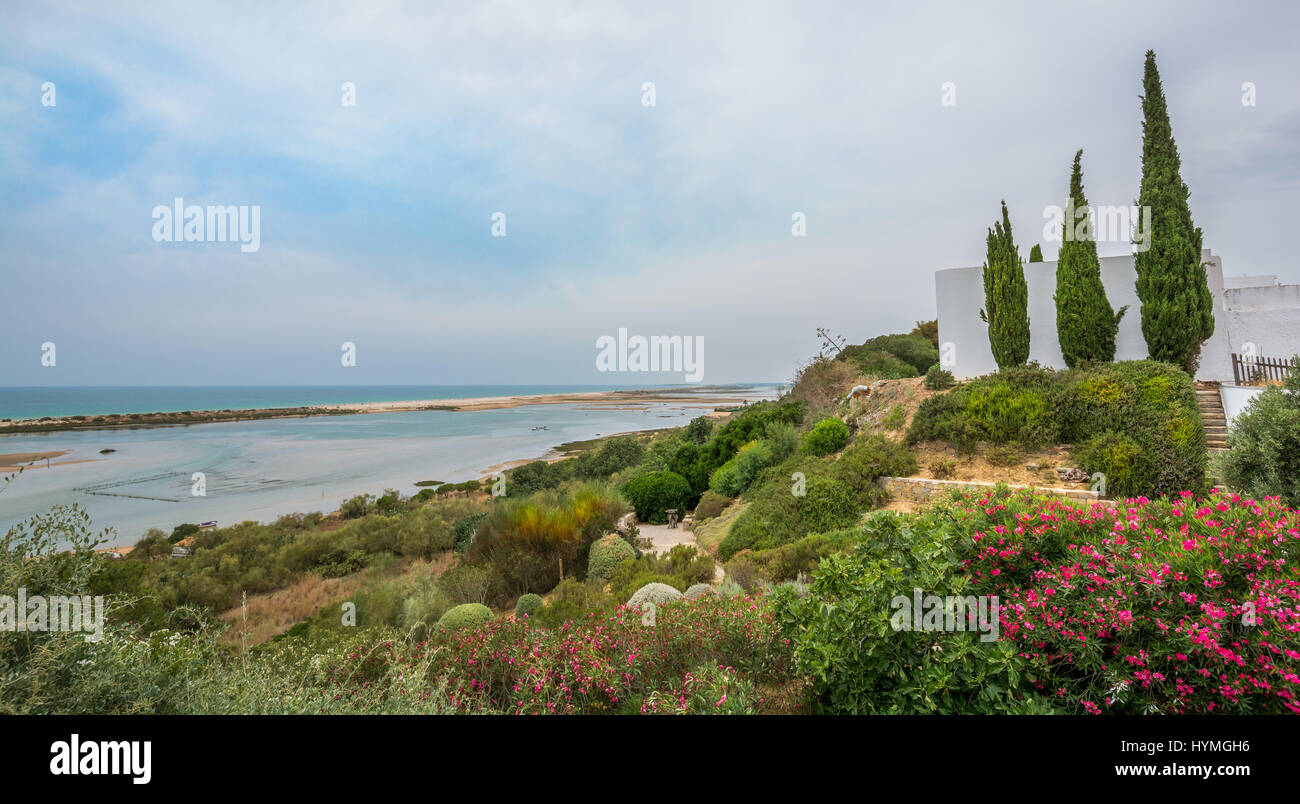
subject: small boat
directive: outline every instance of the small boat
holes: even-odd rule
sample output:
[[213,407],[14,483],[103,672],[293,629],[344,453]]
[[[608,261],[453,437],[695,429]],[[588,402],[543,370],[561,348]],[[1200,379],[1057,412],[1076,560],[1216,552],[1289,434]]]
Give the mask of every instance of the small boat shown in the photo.
[[532,431],[546,430],[549,428],[548,427],[544,425],[542,426],[537,426],[531,427]]
[[197,525],[200,529],[204,529],[213,528],[217,526],[217,521],[213,520],[213,521],[204,522]]

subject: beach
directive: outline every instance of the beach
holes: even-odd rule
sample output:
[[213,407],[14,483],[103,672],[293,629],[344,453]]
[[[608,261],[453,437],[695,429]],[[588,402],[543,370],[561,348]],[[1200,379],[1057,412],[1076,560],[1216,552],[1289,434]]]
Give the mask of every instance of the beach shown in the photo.
[[216,520],[223,526],[246,520],[270,521],[286,513],[336,510],[342,501],[361,493],[382,493],[387,488],[414,495],[428,481],[457,482],[489,476],[533,459],[556,460],[593,439],[683,426],[695,417],[727,415],[724,411],[780,394],[775,385],[724,388],[486,393],[483,397],[415,395],[410,400],[321,405],[310,408],[268,408],[248,411],[211,411],[212,419],[195,410],[179,421],[118,414],[83,419],[50,417],[43,425],[65,420],[74,426],[31,432],[0,429],[0,466],[27,469],[0,493],[0,532],[57,504],[77,503],[90,514],[95,528],[113,528],[108,545],[131,545],[153,526],[168,532],[178,524]]
[[740,405],[749,397],[743,393],[724,393],[725,389],[693,389],[604,390],[600,391],[452,398],[442,398],[239,409],[219,409],[54,416],[0,420],[0,435],[10,434],[199,424],[313,416],[354,415],[416,411],[487,411],[538,405],[579,405],[591,410],[645,410],[651,405],[668,403],[682,404],[709,412],[714,408]]

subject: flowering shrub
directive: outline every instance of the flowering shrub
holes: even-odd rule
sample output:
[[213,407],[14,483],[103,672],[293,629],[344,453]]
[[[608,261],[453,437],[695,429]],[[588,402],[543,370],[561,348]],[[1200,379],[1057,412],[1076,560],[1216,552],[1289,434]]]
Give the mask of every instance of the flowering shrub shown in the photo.
[[642,714],[755,714],[755,702],[761,703],[762,699],[757,696],[752,682],[739,674],[732,668],[721,665],[704,664],[686,673],[680,683],[672,685],[662,690],[652,691],[646,698],[640,710]]
[[963,570],[977,592],[1000,596],[1002,635],[1029,664],[1035,686],[1068,710],[1092,712],[1237,713],[1300,712],[1300,514],[1272,498],[1258,501],[1227,494],[1199,500],[1189,493],[1157,500],[1138,498],[1119,504],[1082,505],[1006,492],[963,498],[954,510],[962,540]]
[[[513,713],[548,713],[639,712],[650,693],[658,691],[660,700],[670,691],[684,690],[685,673],[701,665],[725,665],[729,674],[739,674],[752,682],[785,679],[789,672],[788,649],[771,614],[754,598],[737,598],[729,601],[707,600],[680,603],[660,609],[654,626],[642,625],[640,612],[620,606],[610,615],[597,614],[550,629],[536,627],[530,621],[499,617],[479,629],[440,633],[433,642],[395,648],[384,657],[387,666],[370,668],[369,673],[387,678],[403,666],[426,667],[425,676],[433,683],[446,682],[450,703],[460,711],[492,710]],[[360,668],[347,679],[350,687],[361,688],[371,680]],[[716,678],[704,687],[710,690],[722,688]],[[347,689],[335,689],[332,694],[349,694]],[[728,682],[727,689],[737,689],[737,682]],[[752,699],[748,691],[740,699]]]

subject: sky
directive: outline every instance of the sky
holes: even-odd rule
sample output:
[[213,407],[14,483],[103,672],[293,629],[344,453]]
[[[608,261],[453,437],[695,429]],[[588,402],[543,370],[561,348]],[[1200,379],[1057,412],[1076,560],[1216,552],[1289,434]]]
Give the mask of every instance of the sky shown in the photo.
[[[1270,274],[1300,283],[1290,203],[1300,189],[1300,10],[1290,3],[805,3],[185,3],[0,3],[0,385],[379,384],[551,383],[658,384],[683,381],[682,373],[599,372],[596,341],[607,334],[704,338],[704,383],[787,381],[818,349],[817,326],[858,342],[935,317],[934,271],[983,263],[986,233],[1005,198],[1022,256],[1037,242],[1051,260],[1058,245],[1043,241],[1044,209],[1064,203],[1073,153],[1082,147],[1086,194],[1094,204],[1134,204],[1140,176],[1142,59],[1155,49],[1195,222],[1228,274]],[[259,207],[259,249],[228,242],[157,242],[154,207],[184,204]],[[342,366],[342,343],[355,344],[356,365]],[[505,237],[492,234],[496,212],[505,213]],[[45,343],[55,344],[55,366],[42,365]],[[1124,243],[1105,243],[1101,255],[1125,253]],[[1243,104],[1243,83],[1254,84],[1254,105]],[[803,214],[805,236],[793,235],[795,213]]]

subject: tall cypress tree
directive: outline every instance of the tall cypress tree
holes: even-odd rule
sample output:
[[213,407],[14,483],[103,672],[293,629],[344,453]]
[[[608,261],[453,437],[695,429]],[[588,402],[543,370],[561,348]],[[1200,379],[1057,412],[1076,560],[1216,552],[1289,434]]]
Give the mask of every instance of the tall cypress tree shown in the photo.
[[1080,149],[1074,157],[1060,251],[1057,263],[1055,300],[1058,341],[1067,366],[1073,367],[1085,360],[1111,362],[1115,354],[1118,323],[1127,308],[1115,314],[1106,296],[1101,277],[1094,233],[1082,182]]
[[1029,263],[1042,262],[1044,261],[1040,246],[1039,244],[1033,244],[1028,260]]
[[1214,332],[1213,304],[1202,260],[1202,231],[1194,226],[1188,203],[1189,191],[1180,174],[1180,160],[1171,129],[1166,102],[1153,51],[1146,52],[1144,72],[1142,174],[1138,207],[1151,209],[1150,249],[1136,253],[1137,294],[1141,302],[1142,329],[1151,358],[1176,364],[1193,374],[1196,369],[1202,343]]
[[983,268],[983,278],[985,294],[985,309],[981,310],[981,317],[988,324],[989,338],[993,355],[1000,369],[1024,364],[1028,357],[1030,344],[1029,321],[1027,311],[1027,288],[1020,256],[1014,242],[1006,204],[1002,200],[1002,218],[987,234],[987,261]]

